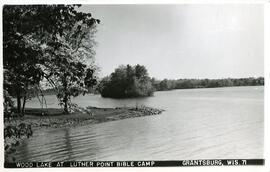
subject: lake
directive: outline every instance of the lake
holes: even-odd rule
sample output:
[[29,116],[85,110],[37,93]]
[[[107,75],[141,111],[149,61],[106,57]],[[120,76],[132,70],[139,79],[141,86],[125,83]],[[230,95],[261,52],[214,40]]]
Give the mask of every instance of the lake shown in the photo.
[[[24,141],[16,153],[17,161],[54,161],[113,160],[173,160],[196,159],[210,159],[263,158],[264,126],[264,87],[260,86],[248,87],[209,88],[201,89],[189,89],[155,92],[154,97],[129,99],[117,99],[103,98],[98,95],[87,95],[78,97],[72,100],[81,106],[113,107],[143,105],[167,110],[160,115],[126,119],[122,120],[72,128],[62,129],[43,129],[34,133],[33,137]],[[46,96],[48,107],[57,107],[57,102],[55,96]],[[27,107],[40,107],[38,100],[34,99],[27,103]]]

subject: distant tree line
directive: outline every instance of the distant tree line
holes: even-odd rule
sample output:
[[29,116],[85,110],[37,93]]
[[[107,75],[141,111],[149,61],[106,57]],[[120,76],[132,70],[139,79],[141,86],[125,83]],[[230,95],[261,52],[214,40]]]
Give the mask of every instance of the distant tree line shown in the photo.
[[253,78],[255,77],[251,77],[247,78],[239,78],[235,79],[235,78],[215,79],[181,79],[173,80],[165,79],[160,81],[153,78],[151,80],[154,87],[156,91],[162,91],[176,89],[181,89],[200,88],[207,88],[222,87],[241,86],[257,86],[264,85],[264,79],[263,77]]
[[140,65],[130,66],[132,65],[121,65],[109,76],[106,77],[101,80],[97,89],[102,96],[103,97],[122,98],[133,97],[137,97],[150,96],[153,94],[154,90],[153,83],[152,85],[151,79],[148,75],[147,69],[144,66]]

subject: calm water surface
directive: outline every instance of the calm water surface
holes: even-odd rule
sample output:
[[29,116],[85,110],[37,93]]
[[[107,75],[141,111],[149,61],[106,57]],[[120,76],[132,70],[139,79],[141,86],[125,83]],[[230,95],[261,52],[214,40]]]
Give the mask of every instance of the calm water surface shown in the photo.
[[[119,100],[107,98],[102,98],[98,95],[88,95],[76,98],[74,101],[81,106],[113,107],[126,106],[133,106],[142,104],[167,110],[160,115],[121,120],[86,126],[64,129],[44,129],[35,132],[33,137],[23,142],[18,151],[16,156],[18,161],[51,161],[94,160],[163,160],[233,158],[263,158],[263,140],[264,134],[263,127],[264,123],[263,106],[263,87],[230,87],[226,88],[192,89],[155,92],[154,97],[134,99],[125,99]],[[47,96],[48,107],[57,107],[55,96]],[[41,107],[36,99],[28,103],[28,107]]]

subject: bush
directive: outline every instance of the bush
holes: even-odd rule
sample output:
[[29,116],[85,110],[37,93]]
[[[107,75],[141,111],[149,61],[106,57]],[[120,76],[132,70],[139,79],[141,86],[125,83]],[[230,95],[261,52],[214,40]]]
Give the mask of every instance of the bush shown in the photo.
[[29,138],[33,133],[31,126],[31,125],[23,123],[17,123],[17,121],[15,121],[16,116],[15,116],[13,111],[12,110],[13,106],[14,106],[11,98],[6,90],[4,90],[4,118],[8,120],[9,122],[7,125],[5,122],[4,135],[4,139],[5,161],[11,162],[9,161],[15,161],[15,157],[12,156],[12,154],[16,152],[16,151],[15,147],[19,145],[20,144],[20,140],[26,137]]

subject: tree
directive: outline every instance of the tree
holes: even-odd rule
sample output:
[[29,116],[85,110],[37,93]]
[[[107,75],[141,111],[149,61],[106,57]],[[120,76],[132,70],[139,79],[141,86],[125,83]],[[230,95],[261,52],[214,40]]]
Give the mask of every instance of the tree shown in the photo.
[[25,99],[27,92],[28,88],[32,85],[37,84],[42,78],[42,73],[40,67],[36,65],[40,57],[40,47],[31,40],[27,34],[27,32],[31,31],[26,21],[29,20],[28,8],[24,6],[4,6],[3,13],[3,55],[4,77],[4,89],[8,91],[12,97],[16,97],[17,101],[17,111],[19,114],[24,111],[21,108],[22,104],[21,100],[24,100],[23,104],[25,103]]
[[145,67],[140,65],[133,66],[129,65],[125,66],[121,65],[109,76],[102,79],[99,84],[99,91],[103,97],[124,98],[129,97],[133,97],[150,96],[152,95],[154,90],[152,84],[151,79],[148,75],[147,71]]
[[[95,43],[93,39],[96,31],[95,25],[90,26],[81,23],[77,23],[71,31],[63,32],[63,36],[59,38],[59,41],[62,46],[60,47],[50,47],[46,48],[47,56],[49,56],[54,63],[45,71],[49,71],[45,74],[54,80],[49,80],[54,86],[57,90],[57,97],[60,102],[59,104],[64,107],[64,112],[69,114],[69,108],[75,106],[70,101],[71,96],[75,97],[81,94],[85,94],[88,90],[88,88],[96,84],[96,79],[94,73],[96,69],[93,62],[89,64],[89,60],[93,60],[95,53],[93,49]],[[76,36],[77,28],[80,27],[80,34]],[[73,40],[73,37],[76,37],[76,40]]]
[[3,89],[8,90],[11,95],[17,98],[17,109],[18,113],[22,113],[22,105],[21,100],[24,99],[24,105],[28,89],[34,85],[39,85],[40,82],[45,79],[58,91],[58,96],[61,105],[64,104],[65,112],[68,112],[67,106],[70,96],[75,96],[85,92],[85,87],[95,84],[94,71],[93,65],[86,63],[86,59],[91,59],[94,55],[93,44],[93,36],[96,30],[95,27],[100,21],[92,17],[90,13],[85,13],[79,12],[75,9],[80,5],[29,5],[25,6],[19,5],[5,5],[3,9],[3,48],[4,66],[6,83]]

